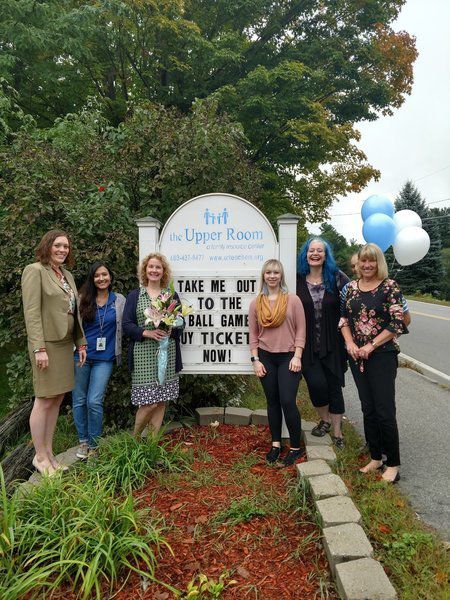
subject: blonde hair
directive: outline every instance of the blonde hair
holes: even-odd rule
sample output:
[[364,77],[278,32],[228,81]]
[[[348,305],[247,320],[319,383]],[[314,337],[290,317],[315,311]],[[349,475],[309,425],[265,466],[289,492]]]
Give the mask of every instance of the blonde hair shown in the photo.
[[157,259],[161,264],[163,268],[163,275],[160,282],[161,288],[165,288],[169,285],[171,278],[171,271],[169,263],[166,257],[158,252],[153,252],[144,257],[144,258],[141,262],[139,269],[139,278],[141,283],[145,288],[148,284],[148,278],[146,272],[147,267],[148,263],[151,259]]
[[[368,243],[361,248],[358,253],[358,261],[362,260],[367,259],[377,262],[377,277],[383,280],[388,277],[388,269],[386,261],[383,253],[377,245],[373,243]],[[358,268],[358,276],[359,274],[359,270]]]
[[275,268],[280,271],[281,278],[280,279],[280,289],[284,294],[288,293],[288,289],[286,284],[285,279],[284,269],[282,264],[279,260],[275,259],[268,259],[263,265],[261,273],[260,288],[259,294],[268,295],[268,290],[267,285],[264,280],[264,276],[265,272],[271,268]]

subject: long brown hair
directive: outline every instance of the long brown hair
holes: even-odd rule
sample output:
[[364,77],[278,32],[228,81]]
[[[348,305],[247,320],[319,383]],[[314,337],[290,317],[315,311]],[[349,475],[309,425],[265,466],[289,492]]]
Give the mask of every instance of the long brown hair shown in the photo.
[[44,265],[50,265],[51,249],[53,244],[58,237],[66,237],[69,243],[69,252],[65,260],[64,265],[70,267],[70,268],[74,266],[74,260],[72,250],[72,243],[70,238],[67,233],[61,230],[55,229],[44,234],[36,249],[35,253],[37,261]]
[[111,292],[114,279],[114,275],[108,265],[103,261],[95,261],[90,269],[86,279],[79,291],[79,296],[80,300],[79,305],[79,310],[83,321],[94,322],[97,305],[97,296],[98,290],[94,283],[95,273],[100,267],[104,267],[108,272],[111,279],[110,287],[108,288]]

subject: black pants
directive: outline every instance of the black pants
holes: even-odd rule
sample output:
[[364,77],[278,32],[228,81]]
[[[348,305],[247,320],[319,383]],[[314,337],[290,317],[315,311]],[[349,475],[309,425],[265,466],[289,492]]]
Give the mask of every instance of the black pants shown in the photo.
[[258,353],[260,359],[266,370],[266,375],[260,378],[267,401],[269,426],[271,431],[272,441],[281,441],[282,423],[282,413],[284,415],[289,433],[291,447],[298,448],[300,444],[301,430],[301,419],[296,402],[298,388],[301,378],[301,372],[293,372],[289,370],[289,363],[293,356],[293,352],[272,353],[259,348]]
[[303,373],[308,389],[312,404],[316,407],[321,407],[329,405],[329,412],[333,414],[344,414],[345,410],[344,400],[340,381],[316,355],[313,363],[304,368]]
[[400,466],[399,439],[396,417],[395,392],[395,381],[398,363],[397,354],[393,352],[374,352],[367,361],[364,361],[364,373],[360,372],[359,366],[351,358],[349,361],[361,403],[364,420],[364,428],[366,440],[369,447],[372,460],[381,460],[383,450],[387,457],[387,466]]

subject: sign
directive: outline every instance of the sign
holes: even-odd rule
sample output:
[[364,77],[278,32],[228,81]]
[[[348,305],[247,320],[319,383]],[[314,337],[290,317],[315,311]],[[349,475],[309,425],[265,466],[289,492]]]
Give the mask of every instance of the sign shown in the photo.
[[187,317],[187,326],[182,336],[183,352],[183,373],[252,373],[248,340],[248,310],[251,300],[259,293],[261,268],[265,260],[278,257],[278,245],[274,231],[263,213],[249,202],[236,196],[225,194],[207,194],[188,201],[178,208],[167,221],[160,238],[160,250],[168,259],[171,266],[175,288],[183,300],[194,307],[195,313]]

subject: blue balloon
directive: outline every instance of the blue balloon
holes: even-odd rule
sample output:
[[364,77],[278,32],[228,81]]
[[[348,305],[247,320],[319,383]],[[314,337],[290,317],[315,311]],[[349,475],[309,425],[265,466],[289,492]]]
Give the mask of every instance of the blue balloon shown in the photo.
[[384,253],[394,242],[397,232],[396,226],[392,218],[382,213],[375,213],[368,217],[363,224],[363,236],[366,242],[377,244]]
[[393,203],[387,198],[382,196],[376,195],[372,195],[365,200],[362,206],[361,211],[361,215],[364,222],[365,220],[373,214],[380,213],[384,214],[392,218],[394,214],[395,209]]

